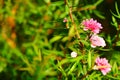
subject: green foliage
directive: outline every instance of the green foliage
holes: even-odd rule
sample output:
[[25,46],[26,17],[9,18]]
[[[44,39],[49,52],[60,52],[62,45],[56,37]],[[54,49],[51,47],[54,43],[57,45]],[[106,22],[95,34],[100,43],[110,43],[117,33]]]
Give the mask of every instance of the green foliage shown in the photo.
[[[119,80],[120,78],[120,72],[119,51],[115,49],[117,47],[115,46],[120,46],[119,36],[120,36],[119,32],[120,30],[119,25],[116,19],[116,18],[120,18],[119,10],[116,3],[115,7],[116,9],[117,14],[111,13],[113,14],[112,19],[112,25],[115,26],[115,27],[118,32],[112,39],[109,35],[107,36],[106,40],[108,47],[104,49],[105,48],[99,48],[99,47],[95,49],[91,48],[89,40],[90,35],[89,32],[84,32],[83,27],[83,25],[81,25],[82,20],[87,18],[91,18],[92,15],[96,15],[98,17],[105,20],[105,16],[98,10],[97,9],[98,5],[102,4],[103,0],[91,0],[91,2],[88,0],[0,0],[0,80],[44,80],[42,79],[49,80]],[[111,60],[109,61],[112,66],[111,72],[104,76],[99,70],[93,70],[93,68],[95,64],[95,60],[98,56],[102,56],[106,53],[109,53],[113,56],[107,59]],[[70,53],[72,52],[73,51],[77,52],[77,57],[73,58]],[[67,22],[63,22],[63,21],[65,17],[68,21]],[[70,13],[71,10],[71,15]]]

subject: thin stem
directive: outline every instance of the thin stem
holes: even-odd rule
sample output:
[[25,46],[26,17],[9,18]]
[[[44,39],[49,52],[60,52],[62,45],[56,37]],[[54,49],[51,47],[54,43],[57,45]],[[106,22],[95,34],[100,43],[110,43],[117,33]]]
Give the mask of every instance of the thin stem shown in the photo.
[[86,74],[82,76],[81,80],[82,80],[88,76],[91,72],[93,70],[89,70]]
[[81,48],[79,49],[82,50],[83,53],[83,48],[84,44],[83,46],[82,42],[80,42],[80,36],[78,31],[74,20],[72,14],[72,6],[69,6],[68,1],[66,0],[64,0],[66,6],[67,5],[69,8],[69,14],[72,24],[74,27],[74,29],[76,33],[76,37],[77,37],[79,41],[78,45],[79,44]]
[[72,13],[72,7],[69,8],[70,13],[69,11],[70,18],[72,22],[72,24],[74,27],[74,29],[76,33],[77,38],[80,40],[80,36],[78,31],[76,27],[76,25],[73,18]]
[[120,25],[118,25],[118,28],[115,40],[115,44],[114,42],[113,46],[114,48],[119,40],[119,36],[120,30]]

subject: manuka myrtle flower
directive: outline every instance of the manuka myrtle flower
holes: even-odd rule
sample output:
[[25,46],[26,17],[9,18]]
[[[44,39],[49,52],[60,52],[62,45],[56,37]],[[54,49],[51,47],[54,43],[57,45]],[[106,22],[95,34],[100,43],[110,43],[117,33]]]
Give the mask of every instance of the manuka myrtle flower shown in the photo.
[[97,64],[92,68],[95,70],[100,70],[104,76],[105,75],[110,71],[111,71],[111,65],[109,64],[107,59],[105,58],[98,58],[100,57],[96,58],[95,63]]
[[77,58],[77,53],[75,52],[71,52],[71,57],[75,58],[76,56]]
[[83,20],[82,25],[85,26],[84,29],[85,31],[89,30],[96,34],[100,32],[100,28],[101,30],[103,28],[99,22],[96,21],[98,20],[93,20],[92,18],[90,19]]
[[106,44],[103,38],[98,36],[99,35],[94,35],[96,34],[92,35],[90,39],[91,45],[91,47],[95,48],[97,46],[102,46],[102,47],[106,46]]

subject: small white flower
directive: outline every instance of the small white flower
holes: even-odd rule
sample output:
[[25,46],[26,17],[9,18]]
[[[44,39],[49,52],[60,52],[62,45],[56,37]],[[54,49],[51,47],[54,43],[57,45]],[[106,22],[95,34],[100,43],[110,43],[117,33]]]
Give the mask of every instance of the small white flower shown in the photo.
[[77,58],[77,53],[75,52],[71,52],[71,57],[75,58],[76,56]]

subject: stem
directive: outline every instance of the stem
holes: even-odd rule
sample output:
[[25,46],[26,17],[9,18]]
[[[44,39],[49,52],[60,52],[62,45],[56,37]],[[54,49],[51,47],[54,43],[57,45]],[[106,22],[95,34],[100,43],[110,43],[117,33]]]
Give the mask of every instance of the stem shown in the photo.
[[120,30],[120,25],[118,25],[118,29],[116,34],[115,43],[114,42],[113,46],[114,48],[119,40],[119,36]]
[[91,73],[92,69],[88,71],[86,71],[88,72],[79,79],[83,80],[85,78]]
[[81,49],[83,54],[83,46],[84,46],[80,40],[80,36],[75,23],[72,15],[72,6],[69,6],[68,1],[66,0],[64,0],[66,6],[67,5],[69,8],[69,15],[72,22],[72,24],[74,27],[74,29],[76,33],[76,37],[77,37],[79,41],[78,45],[79,43],[80,49],[80,51]]

